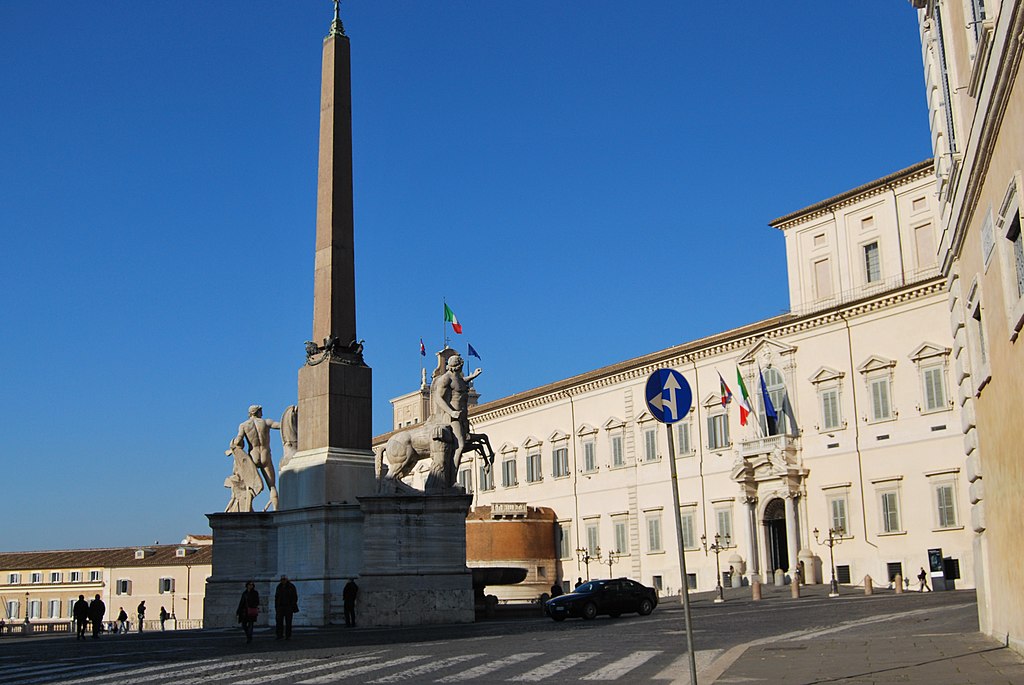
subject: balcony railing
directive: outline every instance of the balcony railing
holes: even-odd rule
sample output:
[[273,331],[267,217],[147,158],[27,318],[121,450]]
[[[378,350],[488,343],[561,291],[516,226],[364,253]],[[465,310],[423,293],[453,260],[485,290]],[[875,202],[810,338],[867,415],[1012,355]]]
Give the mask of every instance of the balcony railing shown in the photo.
[[782,434],[784,435],[774,435],[741,441],[739,451],[741,456],[748,457],[772,452],[776,449],[780,449],[784,452],[791,451],[795,451],[799,446],[799,439],[795,436]]

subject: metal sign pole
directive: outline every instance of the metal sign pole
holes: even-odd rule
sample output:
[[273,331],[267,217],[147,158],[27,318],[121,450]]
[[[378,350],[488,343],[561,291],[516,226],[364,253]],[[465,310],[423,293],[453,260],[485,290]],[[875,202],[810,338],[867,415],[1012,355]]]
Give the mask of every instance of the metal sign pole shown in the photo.
[[672,425],[665,423],[668,442],[668,455],[670,464],[672,499],[677,536],[677,548],[682,584],[682,602],[684,610],[686,638],[690,672],[690,685],[697,685],[697,681],[693,635],[689,597],[689,584],[686,570],[678,485],[678,481]]

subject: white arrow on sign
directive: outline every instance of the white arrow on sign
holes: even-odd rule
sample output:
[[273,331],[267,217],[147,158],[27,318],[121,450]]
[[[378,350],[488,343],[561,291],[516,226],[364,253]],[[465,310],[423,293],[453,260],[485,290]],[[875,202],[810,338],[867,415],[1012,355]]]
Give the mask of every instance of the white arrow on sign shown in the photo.
[[[676,391],[680,390],[682,386],[677,381],[675,375],[670,373],[667,377],[663,392],[659,399],[659,404],[663,409],[667,404],[671,409],[671,416],[666,418],[674,419],[678,414],[677,410]],[[666,390],[670,397],[667,400],[664,396]]]

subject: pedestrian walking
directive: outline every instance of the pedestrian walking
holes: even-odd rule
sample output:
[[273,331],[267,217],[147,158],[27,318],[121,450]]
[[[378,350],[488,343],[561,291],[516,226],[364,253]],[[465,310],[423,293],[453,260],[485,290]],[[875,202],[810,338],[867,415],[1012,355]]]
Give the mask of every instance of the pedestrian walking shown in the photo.
[[105,605],[101,599],[99,594],[96,594],[94,599],[89,603],[88,615],[89,619],[92,623],[93,635],[93,639],[98,639],[103,628],[103,619],[105,612]]
[[348,581],[343,590],[343,599],[345,622],[347,627],[354,627],[356,623],[355,604],[359,589],[353,578]]
[[170,617],[166,610],[162,605],[161,607],[159,616],[161,631],[165,630],[165,621]]
[[276,639],[290,639],[292,631],[293,614],[298,612],[298,602],[297,591],[286,575],[282,575],[275,593]]
[[552,598],[560,596],[564,593],[562,586],[557,582],[552,584],[550,591],[550,597]]
[[119,632],[124,633],[128,633],[128,627],[127,622],[129,617],[123,607],[121,607],[117,619]]
[[248,581],[241,596],[236,613],[238,619],[242,626],[246,636],[246,642],[251,644],[253,633],[254,625],[258,617],[259,609],[259,595],[256,589],[253,581]]
[[917,577],[920,583],[919,592],[927,591],[931,592],[931,588],[927,585],[927,574],[924,568],[922,566],[919,573]]
[[73,617],[76,624],[76,640],[84,640],[87,625],[89,617],[89,603],[84,599],[84,595],[80,594],[78,599],[74,604],[72,608]]
[[143,625],[145,614],[146,609],[144,600],[140,602],[137,608],[138,628],[138,632],[143,632]]

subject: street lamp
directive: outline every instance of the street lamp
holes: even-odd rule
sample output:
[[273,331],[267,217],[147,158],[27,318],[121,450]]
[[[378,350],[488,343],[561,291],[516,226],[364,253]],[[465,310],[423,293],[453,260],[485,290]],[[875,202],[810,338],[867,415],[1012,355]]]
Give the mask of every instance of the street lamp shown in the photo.
[[613,578],[612,571],[612,567],[616,559],[626,555],[618,550],[614,551],[608,553],[607,560],[603,562],[609,566],[609,578]]
[[589,569],[589,563],[592,561],[601,561],[601,550],[599,546],[595,548],[595,552],[592,556],[588,548],[578,548],[575,550],[580,560],[586,567],[587,578],[588,582],[590,580]]
[[29,593],[30,592],[26,591],[25,596],[26,597],[25,604],[25,616],[24,623],[29,625],[30,621],[30,610],[29,597]]
[[820,531],[816,527],[813,532],[816,543],[825,545],[829,548],[830,554],[831,578],[829,597],[839,597],[838,584],[836,578],[836,574],[833,549],[835,545],[841,544],[844,531],[842,528],[829,528],[827,539],[819,540]]
[[713,602],[720,603],[725,601],[724,593],[724,589],[721,583],[721,575],[719,559],[720,552],[729,547],[731,539],[728,532],[724,537],[717,532],[714,537],[714,543],[708,546],[706,535],[702,534],[700,539],[706,554],[709,550],[714,552],[716,557],[716,587],[717,597]]

